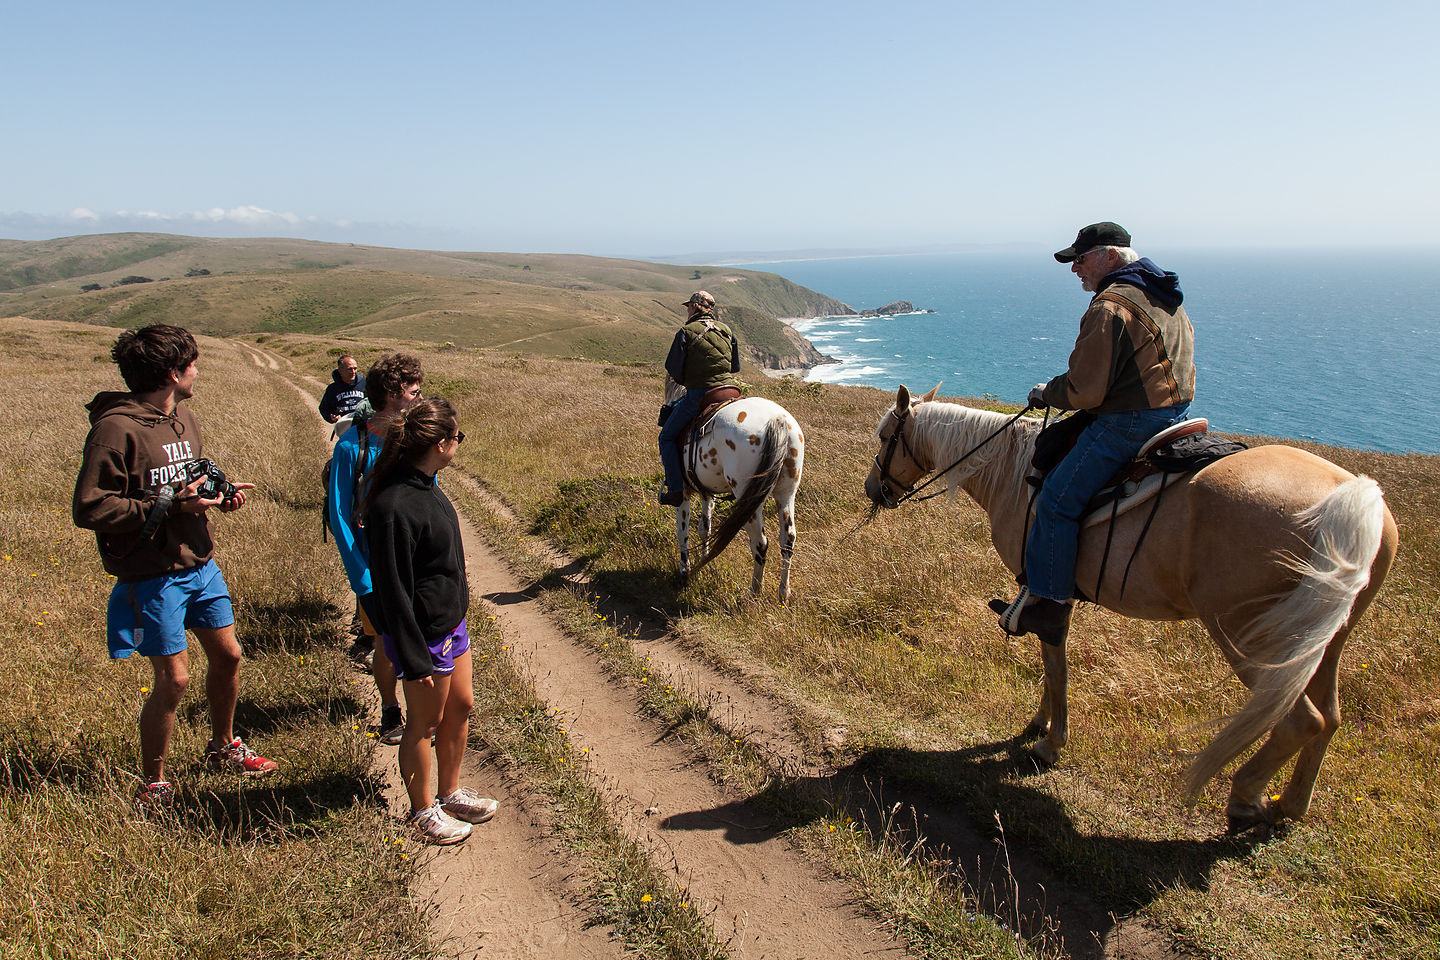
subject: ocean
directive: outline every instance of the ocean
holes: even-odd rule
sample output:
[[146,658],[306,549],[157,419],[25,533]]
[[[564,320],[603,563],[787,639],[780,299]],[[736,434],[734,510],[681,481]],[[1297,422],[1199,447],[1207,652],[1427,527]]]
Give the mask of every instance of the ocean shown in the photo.
[[[1207,417],[1216,431],[1295,438],[1381,452],[1440,453],[1440,268],[1440,252],[1286,252],[1142,251],[1163,269],[1176,271],[1195,330],[1197,393],[1190,415]],[[1046,251],[892,256],[736,265],[775,273],[864,310],[906,299],[925,312],[892,317],[805,319],[792,324],[822,351],[841,362],[812,368],[805,379],[894,389],[901,383],[920,393],[943,381],[942,394],[1023,402],[1031,386],[1064,371],[1089,296],[1066,266],[1058,264]]]

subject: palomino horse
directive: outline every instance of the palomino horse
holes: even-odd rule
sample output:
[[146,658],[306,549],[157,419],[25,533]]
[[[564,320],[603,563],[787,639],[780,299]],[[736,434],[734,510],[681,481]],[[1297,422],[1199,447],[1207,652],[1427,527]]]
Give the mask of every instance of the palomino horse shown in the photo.
[[[765,398],[748,397],[722,407],[698,441],[698,450],[692,455],[688,430],[681,444],[682,456],[687,464],[693,463],[700,488],[692,487],[687,476],[686,499],[676,507],[676,524],[680,555],[680,576],[684,581],[704,567],[730,543],[742,527],[746,530],[753,559],[752,594],[760,593],[768,545],[764,532],[763,507],[767,498],[774,500],[778,508],[781,567],[778,597],[783,604],[790,597],[789,574],[796,538],[794,501],[804,464],[804,435],[797,421],[781,406]],[[691,513],[689,494],[699,493],[702,504],[695,537],[704,555],[691,569],[689,552]],[[716,495],[734,494],[735,503],[724,521],[711,537],[711,526]],[[679,396],[672,385],[670,399]]]
[[[1398,531],[1376,483],[1301,450],[1281,445],[1246,449],[1170,482],[1148,532],[1140,537],[1150,509],[1133,510],[1116,519],[1111,555],[1127,559],[1139,543],[1139,555],[1122,593],[1123,562],[1101,569],[1105,524],[1084,529],[1080,541],[1077,580],[1103,606],[1127,616],[1152,620],[1200,619],[1250,693],[1245,704],[1190,764],[1184,775],[1185,795],[1191,800],[1230,761],[1266,734],[1269,739],[1234,774],[1226,815],[1232,832],[1305,816],[1326,749],[1340,722],[1336,672],[1345,640],[1379,590],[1397,549]],[[1022,418],[1007,427],[1004,415],[933,400],[936,389],[915,402],[903,385],[876,430],[882,448],[865,482],[866,493],[877,505],[891,507],[925,475],[976,452],[944,477],[976,500],[990,518],[993,543],[1006,567],[1018,574],[1022,567],[1030,487],[1025,481],[1040,423]],[[1053,764],[1067,739],[1066,662],[1063,635],[1056,644],[1041,643],[1045,677],[1041,703],[1026,732],[1043,735],[1033,747],[1037,760]],[[1291,780],[1275,804],[1266,798],[1267,785],[1286,761],[1298,754]]]

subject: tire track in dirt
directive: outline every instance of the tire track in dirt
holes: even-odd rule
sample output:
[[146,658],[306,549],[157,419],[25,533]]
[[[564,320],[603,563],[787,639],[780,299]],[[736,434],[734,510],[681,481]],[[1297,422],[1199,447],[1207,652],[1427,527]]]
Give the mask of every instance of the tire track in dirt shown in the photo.
[[[440,956],[494,960],[549,960],[560,957],[578,960],[616,960],[624,956],[624,946],[610,936],[608,928],[588,925],[589,917],[578,905],[580,890],[565,870],[563,857],[543,824],[543,816],[514,778],[503,777],[499,763],[468,749],[462,771],[462,782],[502,802],[495,819],[477,827],[469,840],[453,848],[422,848],[411,895],[423,908]],[[392,748],[376,744],[374,767],[385,778],[384,798],[390,813],[398,819],[408,814],[408,803]],[[298,384],[284,378],[315,416],[319,437],[328,438],[331,427],[319,415],[315,399]],[[363,689],[376,716],[380,704],[373,683],[365,682]],[[243,347],[275,360],[244,343]]]
[[487,547],[467,519],[467,571],[472,591],[494,605],[497,625],[543,701],[564,713],[571,742],[589,748],[588,773],[611,802],[612,813],[658,867],[666,870],[710,918],[717,935],[728,942],[733,955],[740,958],[903,957],[907,952],[856,907],[854,893],[793,850],[762,808],[731,795],[712,782],[691,751],[670,737],[662,726],[640,715],[636,693],[612,680],[596,656],[566,635],[502,560]]

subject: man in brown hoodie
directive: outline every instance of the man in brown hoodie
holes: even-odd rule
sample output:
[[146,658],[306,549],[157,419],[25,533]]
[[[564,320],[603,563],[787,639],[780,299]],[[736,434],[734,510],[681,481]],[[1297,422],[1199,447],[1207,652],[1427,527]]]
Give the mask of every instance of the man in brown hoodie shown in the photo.
[[1046,477],[1034,503],[1035,519],[1028,536],[1024,561],[1027,582],[1013,602],[991,601],[1003,629],[1010,634],[1034,633],[1045,643],[1063,643],[1071,612],[1080,522],[1090,498],[1156,433],[1184,419],[1195,394],[1194,336],[1176,274],[1162,269],[1133,250],[1129,232],[1116,223],[1107,221],[1083,226],[1072,245],[1053,254],[1057,262],[1070,265],[1085,291],[1095,294],[1082,319],[1067,371],[1030,391],[1029,406],[1085,411],[1092,419],[1079,435],[1074,447]]
[[144,779],[135,797],[141,809],[163,807],[174,795],[165,777],[165,762],[178,704],[189,683],[187,628],[194,632],[207,658],[206,690],[213,730],[206,757],[210,765],[252,777],[273,773],[278,765],[251,751],[233,731],[241,653],[227,586],[214,559],[208,510],[217,507],[226,513],[242,507],[253,484],[233,484],[234,489],[206,498],[199,493],[207,478],[187,479],[186,465],[203,457],[198,423],[183,402],[193,395],[198,347],[188,330],[158,324],[120,334],[111,353],[130,392],[101,391],[87,406],[91,422],[72,504],[75,525],[94,531],[105,570],[117,578],[107,610],[107,640],[111,659],[124,659],[136,652],[150,660],[156,680],[139,717]]

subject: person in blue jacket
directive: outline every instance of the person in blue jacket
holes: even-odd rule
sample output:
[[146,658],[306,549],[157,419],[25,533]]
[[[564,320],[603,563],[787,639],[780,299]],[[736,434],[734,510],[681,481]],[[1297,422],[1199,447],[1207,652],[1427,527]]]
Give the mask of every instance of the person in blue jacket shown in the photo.
[[[363,379],[366,385],[366,399],[353,414],[353,421],[336,443],[329,473],[327,523],[336,544],[349,581],[358,600],[362,629],[369,638],[378,634],[365,536],[355,512],[367,475],[379,458],[388,426],[421,398],[422,369],[418,358],[407,354],[393,354],[380,358]],[[383,744],[398,744],[404,730],[403,713],[398,701],[394,668],[381,646],[375,645],[372,672],[382,704],[378,736]]]

